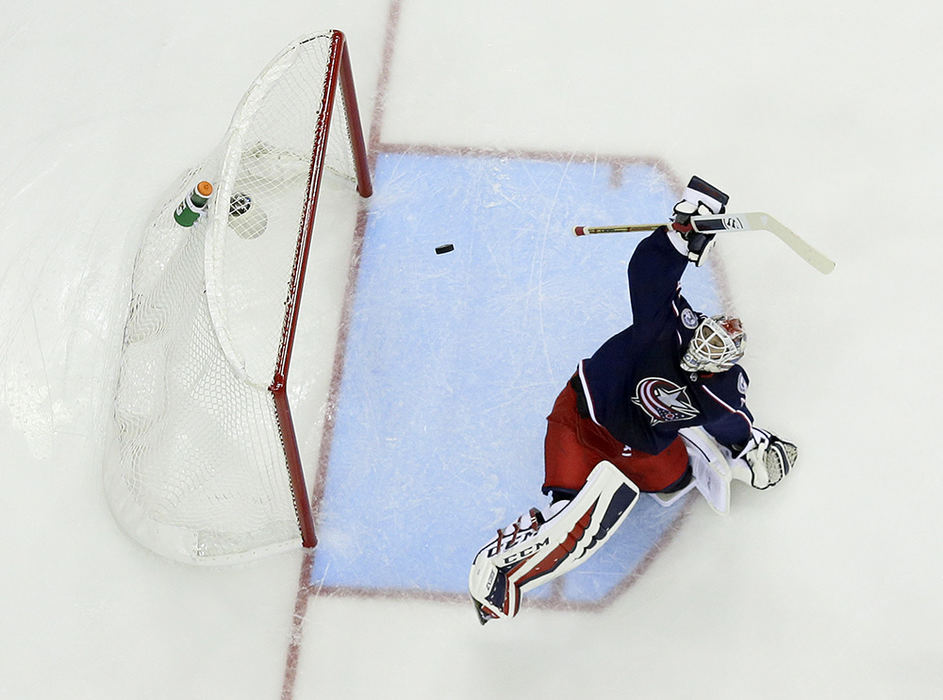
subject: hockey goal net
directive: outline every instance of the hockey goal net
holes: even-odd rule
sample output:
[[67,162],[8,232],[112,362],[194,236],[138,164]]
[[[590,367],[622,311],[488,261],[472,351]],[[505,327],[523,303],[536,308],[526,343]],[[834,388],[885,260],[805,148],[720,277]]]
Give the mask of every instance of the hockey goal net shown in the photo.
[[[350,180],[364,198],[372,191],[345,36],[337,30],[298,39],[277,56],[254,81],[235,113],[224,140],[204,162],[183,175],[149,222],[133,267],[130,304],[118,369],[112,429],[104,470],[106,495],[118,522],[132,537],[156,552],[181,561],[221,563],[316,543],[312,514],[286,389],[308,256],[325,167]],[[213,190],[203,214],[190,227],[179,224],[174,213],[198,182],[210,182]],[[318,235],[331,236],[318,225]]]

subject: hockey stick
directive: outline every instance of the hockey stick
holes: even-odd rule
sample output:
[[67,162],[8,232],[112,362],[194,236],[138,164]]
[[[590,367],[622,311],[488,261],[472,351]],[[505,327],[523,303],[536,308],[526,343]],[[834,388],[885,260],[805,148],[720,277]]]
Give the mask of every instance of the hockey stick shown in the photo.
[[[691,222],[695,230],[702,233],[713,233],[740,230],[746,231],[763,230],[773,233],[808,263],[824,274],[829,274],[835,267],[835,263],[769,214],[762,212],[745,213],[692,217]],[[574,233],[579,236],[606,233],[621,233],[651,231],[665,224],[641,224],[643,225],[598,227],[575,226]]]
[[640,225],[596,227],[574,226],[574,234],[578,236],[607,233],[620,233],[637,232],[652,231],[665,224],[640,224]]

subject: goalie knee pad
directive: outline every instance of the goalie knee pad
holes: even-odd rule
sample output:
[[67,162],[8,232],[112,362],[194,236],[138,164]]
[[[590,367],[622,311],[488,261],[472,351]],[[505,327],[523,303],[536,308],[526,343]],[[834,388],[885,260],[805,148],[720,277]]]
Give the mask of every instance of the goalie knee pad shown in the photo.
[[586,483],[571,501],[558,501],[552,505],[546,517],[535,507],[502,531],[476,555],[469,576],[469,590],[482,624],[492,619],[512,617],[519,611],[522,593],[562,575],[587,560],[614,533],[637,502],[640,491],[633,482],[609,462],[603,461],[594,468]]

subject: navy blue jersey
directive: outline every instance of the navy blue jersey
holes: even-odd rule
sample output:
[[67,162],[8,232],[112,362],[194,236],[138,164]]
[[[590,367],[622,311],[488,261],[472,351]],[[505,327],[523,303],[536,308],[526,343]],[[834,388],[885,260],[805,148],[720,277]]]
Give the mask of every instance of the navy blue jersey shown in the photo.
[[606,341],[590,358],[580,361],[579,373],[591,418],[628,447],[652,454],[658,454],[677,437],[680,428],[702,426],[724,445],[745,444],[751,436],[752,416],[746,406],[747,374],[738,364],[726,372],[714,374],[689,373],[680,368],[681,352],[692,337],[700,318],[680,292],[680,279],[688,261],[671,243],[663,226],[640,242],[627,266],[633,324]]

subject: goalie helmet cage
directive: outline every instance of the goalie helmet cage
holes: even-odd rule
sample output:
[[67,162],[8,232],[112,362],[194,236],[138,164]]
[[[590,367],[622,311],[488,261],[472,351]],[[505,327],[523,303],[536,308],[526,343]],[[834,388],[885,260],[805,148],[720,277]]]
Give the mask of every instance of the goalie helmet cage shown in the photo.
[[[311,238],[325,166],[352,181],[363,198],[373,193],[345,36],[337,30],[301,38],[287,47],[259,74],[238,106],[223,141],[203,163],[185,173],[159,206],[148,224],[133,268],[130,303],[118,367],[113,417],[104,466],[104,481],[108,502],[121,528],[146,547],[173,559],[194,563],[229,563],[317,542],[287,391],[287,383]],[[189,228],[175,223],[173,210],[202,179],[215,187],[204,214]]]

